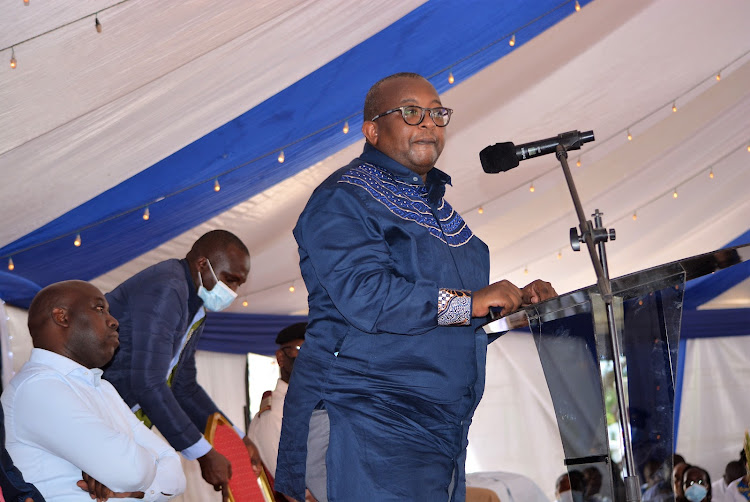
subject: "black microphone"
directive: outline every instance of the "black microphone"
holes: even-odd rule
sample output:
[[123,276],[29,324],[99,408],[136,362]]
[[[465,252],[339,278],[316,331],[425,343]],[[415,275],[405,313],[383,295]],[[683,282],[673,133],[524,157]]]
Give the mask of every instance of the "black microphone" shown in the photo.
[[580,132],[576,130],[559,134],[558,136],[516,146],[511,142],[499,143],[484,148],[480,153],[480,159],[483,169],[487,173],[495,173],[507,171],[518,166],[520,161],[546,154],[555,153],[556,149],[559,144],[563,145],[567,151],[580,149],[582,144],[595,140],[593,131]]

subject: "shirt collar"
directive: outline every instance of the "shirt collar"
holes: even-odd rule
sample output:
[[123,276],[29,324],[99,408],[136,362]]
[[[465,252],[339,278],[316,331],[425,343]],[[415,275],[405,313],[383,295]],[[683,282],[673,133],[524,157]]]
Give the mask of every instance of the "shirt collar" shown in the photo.
[[405,183],[415,185],[425,185],[429,192],[431,201],[436,196],[436,200],[440,198],[444,195],[446,184],[451,185],[451,179],[449,175],[437,168],[433,167],[427,174],[426,179],[426,183],[423,183],[421,177],[409,169],[377,149],[369,143],[365,143],[363,152],[359,157],[362,161],[376,165],[389,171],[399,180]]
[[95,387],[99,386],[102,374],[102,370],[98,368],[88,368],[65,356],[40,348],[33,348],[31,354],[29,361],[47,366],[64,375],[69,376],[75,376],[85,381]]
[[192,319],[204,302],[197,294],[196,286],[193,280],[189,265],[186,259],[181,259],[180,261],[184,269],[189,292],[188,301],[188,306],[189,318]]

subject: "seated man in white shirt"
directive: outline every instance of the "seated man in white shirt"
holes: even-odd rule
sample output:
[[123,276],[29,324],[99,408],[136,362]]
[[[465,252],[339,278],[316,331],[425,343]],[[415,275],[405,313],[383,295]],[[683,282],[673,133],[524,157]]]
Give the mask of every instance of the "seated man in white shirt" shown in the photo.
[[261,403],[260,409],[251,422],[248,431],[248,436],[257,446],[261,459],[271,475],[275,478],[277,459],[283,414],[284,402],[295,359],[304,341],[307,323],[299,322],[286,327],[278,333],[275,342],[279,347],[275,354],[280,371],[280,377],[274,390],[269,398],[265,397]]
[[48,286],[38,293],[30,306],[28,323],[34,346],[30,359],[15,376],[2,394],[2,405],[5,411],[6,447],[16,465],[22,470],[27,481],[34,483],[46,499],[61,502],[91,501],[92,497],[102,501],[112,498],[166,501],[185,491],[185,480],[178,455],[171,446],[148,429],[136,418],[111,384],[101,378],[101,367],[111,359],[118,344],[118,322],[109,314],[107,301],[97,288],[83,281],[67,281]]

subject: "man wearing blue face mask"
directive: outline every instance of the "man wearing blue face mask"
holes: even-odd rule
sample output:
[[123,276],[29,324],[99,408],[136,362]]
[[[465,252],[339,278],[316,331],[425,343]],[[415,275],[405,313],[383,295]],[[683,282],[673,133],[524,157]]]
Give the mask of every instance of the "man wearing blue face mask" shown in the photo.
[[[209,416],[220,410],[196,380],[195,350],[204,325],[206,311],[219,311],[228,307],[237,296],[236,291],[246,281],[250,267],[249,251],[239,238],[225,230],[214,230],[200,237],[183,260],[170,259],[149,267],[124,282],[106,296],[112,313],[120,322],[119,332],[120,346],[112,361],[104,368],[104,378],[110,381],[135,413],[148,426],[155,425],[170,444],[188,460],[198,460],[203,478],[228,500],[228,481],[231,476],[231,465],[225,457],[211,447],[202,434]],[[245,437],[255,467],[259,470],[260,460],[252,441]],[[235,426],[240,437],[245,434]]]

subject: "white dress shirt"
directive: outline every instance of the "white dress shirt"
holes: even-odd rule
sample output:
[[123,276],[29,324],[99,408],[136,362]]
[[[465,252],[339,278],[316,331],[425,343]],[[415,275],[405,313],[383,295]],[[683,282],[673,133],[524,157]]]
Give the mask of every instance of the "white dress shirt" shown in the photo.
[[58,502],[91,502],[89,494],[76,485],[83,471],[115,492],[143,491],[145,501],[166,501],[184,492],[186,483],[178,455],[171,446],[146,427],[136,418],[111,384],[101,378],[102,370],[89,369],[64,356],[34,347],[29,361],[13,379],[2,395],[2,405],[5,411],[6,448],[26,479],[37,487],[47,500]]
[[727,499],[725,495],[727,490],[727,485],[722,477],[712,483],[711,490],[712,494],[711,498],[712,502],[723,502],[731,499]]
[[248,431],[248,435],[255,444],[259,452],[261,458],[264,464],[274,478],[276,469],[285,397],[288,389],[288,384],[281,379],[278,379],[276,387],[272,393],[271,402],[271,409],[258,412],[250,423]]

